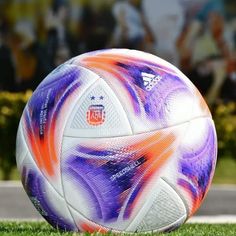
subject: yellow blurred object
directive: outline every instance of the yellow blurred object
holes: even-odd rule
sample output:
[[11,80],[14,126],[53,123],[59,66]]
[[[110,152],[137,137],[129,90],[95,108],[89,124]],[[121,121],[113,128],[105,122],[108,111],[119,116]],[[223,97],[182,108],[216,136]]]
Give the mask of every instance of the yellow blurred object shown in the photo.
[[6,106],[3,106],[1,109],[1,114],[5,115],[6,116],[12,115],[13,114],[13,110]]

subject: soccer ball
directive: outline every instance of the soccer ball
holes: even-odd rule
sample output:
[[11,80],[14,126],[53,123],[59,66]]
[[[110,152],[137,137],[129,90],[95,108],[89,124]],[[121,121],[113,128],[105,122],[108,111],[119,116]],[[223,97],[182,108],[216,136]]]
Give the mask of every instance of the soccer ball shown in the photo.
[[188,79],[176,67],[153,55],[138,51],[125,49],[110,49],[83,54],[68,61],[57,68],[45,78],[33,94],[25,108],[18,128],[16,158],[21,175],[23,185],[31,201],[44,218],[57,229],[87,232],[146,232],[169,231],[175,229],[185,222],[200,206],[210,186],[215,168],[217,152],[217,144],[215,128],[209,109],[198,91]]

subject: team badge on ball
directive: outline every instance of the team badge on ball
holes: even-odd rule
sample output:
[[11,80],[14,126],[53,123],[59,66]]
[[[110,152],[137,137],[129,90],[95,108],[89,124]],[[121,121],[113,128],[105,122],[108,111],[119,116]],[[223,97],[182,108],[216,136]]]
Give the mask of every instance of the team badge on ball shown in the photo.
[[90,125],[94,125],[95,126],[103,124],[105,120],[105,107],[102,105],[92,105],[90,106],[89,107],[87,113],[87,121]]

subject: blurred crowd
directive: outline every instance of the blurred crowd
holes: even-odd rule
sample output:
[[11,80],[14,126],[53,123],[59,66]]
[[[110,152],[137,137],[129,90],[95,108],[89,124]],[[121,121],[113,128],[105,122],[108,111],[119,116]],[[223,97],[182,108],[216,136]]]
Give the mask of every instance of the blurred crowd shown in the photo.
[[180,68],[200,90],[211,105],[219,100],[228,101],[236,101],[236,0],[117,0],[0,0],[0,90],[17,91],[22,91],[35,88],[45,76],[57,66],[72,57],[88,51],[105,48],[117,47],[137,49],[149,52],[165,59]]

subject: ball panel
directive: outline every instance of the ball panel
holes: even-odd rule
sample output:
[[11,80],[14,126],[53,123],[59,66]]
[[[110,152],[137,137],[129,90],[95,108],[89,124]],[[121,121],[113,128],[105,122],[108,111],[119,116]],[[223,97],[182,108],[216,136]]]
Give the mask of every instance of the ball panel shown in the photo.
[[75,225],[72,217],[67,207],[67,204],[64,199],[52,186],[49,182],[41,173],[33,161],[33,158],[28,153],[21,166],[21,171],[22,183],[25,190],[28,196],[35,207],[39,212],[53,227],[58,228],[62,230],[77,231],[77,227]]
[[120,57],[124,58],[128,61],[131,60],[131,57],[135,58],[136,61],[137,59],[137,63],[146,61],[151,65],[153,65],[160,64],[162,69],[163,70],[173,74],[180,73],[181,73],[175,66],[166,61],[161,58],[146,52],[130,49],[102,49],[104,50],[99,50],[91,52],[85,53],[74,58],[73,57],[72,63],[74,64],[79,63],[82,61],[87,60],[87,58],[97,56],[101,56],[101,55],[108,59],[115,59],[113,58],[119,59]]
[[27,144],[26,143],[23,132],[22,127],[22,122],[20,121],[17,133],[16,150],[17,159],[16,157],[17,168],[20,170],[25,157],[26,157],[26,156],[28,152]]
[[160,129],[186,122],[197,117],[210,116],[207,106],[203,101],[197,90],[189,80],[176,68],[172,66],[170,67],[168,63],[158,58],[151,60],[152,56],[146,53],[137,52],[132,50],[105,50],[92,53],[74,59],[73,63],[85,66],[99,74],[109,85],[113,90],[125,108],[131,124],[134,134],[153,130]]
[[71,114],[66,127],[64,134],[64,136],[77,137],[107,137],[120,136],[131,135],[132,131],[128,121],[126,113],[113,92],[105,82],[101,79],[100,79],[92,85],[83,95],[78,101]]
[[123,231],[136,216],[148,198],[147,194],[157,189],[153,188],[156,184],[161,172],[172,158],[180,142],[179,138],[184,134],[187,124],[181,125],[158,131],[142,134],[123,137],[94,139],[72,138],[64,137],[63,141],[62,162],[62,179],[65,192],[66,201],[79,213],[91,221],[108,228]]
[[175,226],[180,225],[186,221],[187,215],[186,209],[184,204],[182,200],[171,186],[168,185],[164,180],[160,179],[158,187],[159,189],[159,193],[155,194],[155,198],[152,204],[145,215],[142,214],[140,218],[143,219],[139,223],[136,230],[139,232],[154,231],[165,231]]
[[162,173],[162,177],[166,179],[175,189],[182,197],[186,203],[190,217],[199,208],[203,200],[207,193],[212,180],[215,168],[216,163],[217,151],[217,141],[214,124],[211,118],[200,118],[191,121],[184,137],[181,141],[180,145],[178,149],[178,167],[177,172],[173,173],[172,176],[166,174],[171,172],[168,168]]
[[[201,144],[195,146],[191,149],[187,148],[184,144],[184,139],[180,147],[180,151],[183,153],[180,162],[180,168],[182,176],[178,180],[178,184],[186,191],[191,198],[190,212],[190,216],[194,214],[195,212],[200,206],[203,200],[207,193],[212,180],[215,169],[217,154],[217,140],[214,123],[211,119],[205,119],[206,125],[206,129],[203,131],[205,135],[203,137]],[[190,138],[193,134],[191,128],[198,126],[198,122],[204,122],[199,120],[200,121],[192,121],[185,140]],[[193,152],[194,147],[198,147],[194,150]]]
[[69,115],[75,104],[82,94],[95,82],[98,77],[93,73],[83,68],[72,65],[65,64],[48,76],[44,82],[38,87],[29,101],[23,113],[22,123],[24,134],[29,150],[37,164],[39,168],[51,183],[62,196],[63,192],[61,185],[60,168],[60,156],[63,132]]
[[101,233],[101,234],[110,232],[111,230],[96,223],[89,220],[79,213],[73,208],[70,205],[69,207],[70,211],[72,215],[75,220],[77,227],[81,232],[94,233]]

